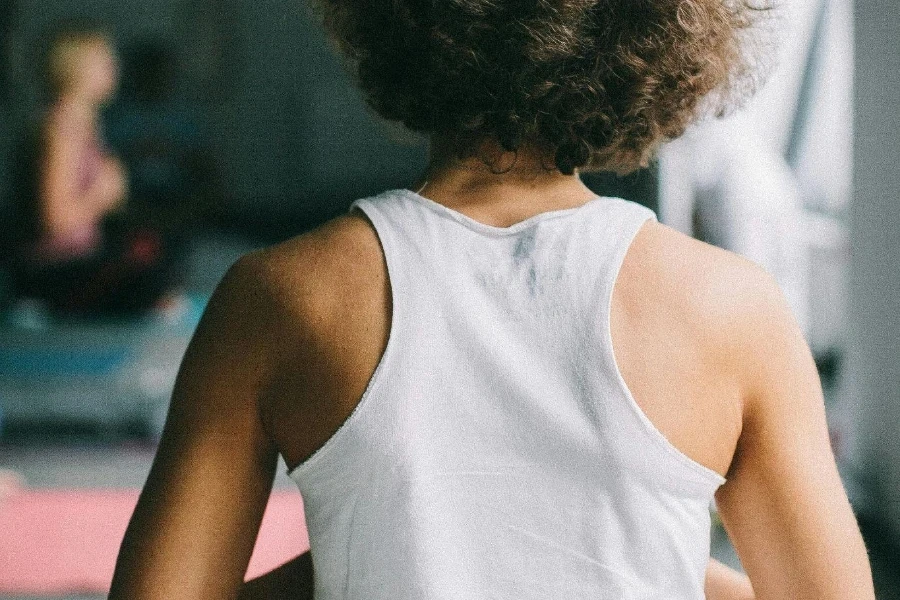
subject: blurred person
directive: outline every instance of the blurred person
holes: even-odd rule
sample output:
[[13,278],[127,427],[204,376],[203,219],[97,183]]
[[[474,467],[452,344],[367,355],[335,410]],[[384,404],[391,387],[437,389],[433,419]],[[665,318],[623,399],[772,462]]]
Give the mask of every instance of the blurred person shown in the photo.
[[[760,12],[744,4],[704,0],[518,2],[483,0],[437,3],[320,1],[326,27],[349,57],[369,103],[382,115],[430,138],[429,164],[417,183],[354,201],[348,211],[311,232],[239,260],[220,284],[184,357],[156,458],[122,544],[109,598],[352,598],[404,600],[455,598],[567,598],[871,600],[874,596],[867,554],[829,444],[821,385],[803,334],[773,276],[748,259],[689,237],[658,222],[653,211],[629,200],[593,195],[579,179],[583,170],[627,171],[645,165],[659,144],[680,134],[698,116],[737,102],[750,59],[743,44]],[[280,454],[303,495],[311,551],[251,583],[243,583]],[[713,499],[749,579],[710,559],[710,503]]]
[[120,160],[108,151],[101,135],[101,109],[113,98],[118,82],[118,61],[108,34],[94,24],[64,23],[49,38],[43,62],[42,78],[48,101],[37,128],[25,136],[16,155],[19,173],[14,178],[13,200],[19,207],[15,241],[13,277],[17,295],[47,302],[50,308],[65,314],[83,315],[138,314],[169,300],[174,283],[172,264],[160,232],[125,210],[128,191],[127,174]]
[[85,256],[97,250],[101,241],[101,223],[106,216],[123,205],[127,192],[126,175],[119,160],[107,151],[101,139],[100,124],[101,109],[115,94],[118,76],[117,60],[110,41],[102,31],[91,28],[77,29],[60,30],[50,41],[45,64],[44,80],[50,101],[43,118],[42,131],[43,150],[40,157],[39,198],[39,235],[33,251],[37,257],[48,260]]

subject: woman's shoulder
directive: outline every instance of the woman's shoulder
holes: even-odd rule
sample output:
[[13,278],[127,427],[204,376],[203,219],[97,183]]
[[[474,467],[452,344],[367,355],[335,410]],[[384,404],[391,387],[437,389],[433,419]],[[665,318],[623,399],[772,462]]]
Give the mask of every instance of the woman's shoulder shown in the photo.
[[309,231],[285,241],[244,255],[229,271],[220,287],[229,287],[239,291],[234,294],[237,299],[248,293],[255,295],[269,318],[276,317],[285,325],[302,325],[306,331],[314,324],[343,317],[361,303],[380,295],[386,283],[385,270],[377,236],[364,217],[355,213],[348,213],[334,218]]
[[[740,255],[696,239],[657,221],[648,221],[635,237],[629,248],[616,284],[617,291],[636,311],[660,309],[704,331],[737,334],[751,322],[783,302],[777,282],[763,267]],[[362,212],[352,211],[334,218],[311,230],[281,243],[245,255],[233,268],[230,277],[240,280],[238,285],[264,293],[290,314],[334,312],[361,297],[381,295],[387,283],[384,260],[377,234]]]
[[627,253],[617,284],[635,310],[662,312],[682,326],[692,327],[698,339],[709,340],[718,351],[746,344],[750,330],[764,326],[765,314],[782,309],[783,301],[781,290],[773,276],[758,264],[738,254],[696,239],[662,223],[651,221],[639,231]]

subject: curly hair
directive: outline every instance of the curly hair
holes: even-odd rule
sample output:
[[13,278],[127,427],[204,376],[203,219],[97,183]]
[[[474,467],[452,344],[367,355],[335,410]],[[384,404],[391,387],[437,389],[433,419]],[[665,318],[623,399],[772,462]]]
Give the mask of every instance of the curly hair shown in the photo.
[[327,30],[345,54],[369,105],[385,119],[402,122],[408,129],[426,135],[438,133],[457,141],[461,157],[469,141],[493,137],[504,150],[517,152],[524,143],[533,143],[554,157],[555,168],[562,172],[607,170],[625,173],[646,165],[660,143],[679,136],[708,107],[719,114],[743,96],[753,69],[742,42],[759,9],[736,0],[316,0]]

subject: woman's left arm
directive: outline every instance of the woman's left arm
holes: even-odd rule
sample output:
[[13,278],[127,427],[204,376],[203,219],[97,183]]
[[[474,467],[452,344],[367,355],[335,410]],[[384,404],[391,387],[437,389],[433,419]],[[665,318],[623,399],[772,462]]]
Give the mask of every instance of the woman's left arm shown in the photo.
[[260,404],[275,374],[283,346],[285,315],[268,286],[258,260],[244,258],[231,269],[217,289],[194,336],[180,368],[162,438],[150,473],[121,545],[109,599],[220,600],[238,598],[274,478],[278,453],[263,425]]

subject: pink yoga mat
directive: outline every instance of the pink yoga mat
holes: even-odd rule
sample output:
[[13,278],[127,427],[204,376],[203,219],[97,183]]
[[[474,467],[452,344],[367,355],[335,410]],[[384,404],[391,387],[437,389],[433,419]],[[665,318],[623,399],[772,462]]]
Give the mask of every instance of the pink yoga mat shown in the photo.
[[[0,503],[0,594],[57,595],[67,593],[106,593],[109,588],[120,543],[138,498],[137,490],[80,490],[61,490],[24,491]],[[298,492],[273,492],[268,505],[248,571],[248,577],[253,577],[272,569],[308,549],[308,538],[303,517],[302,500]]]

